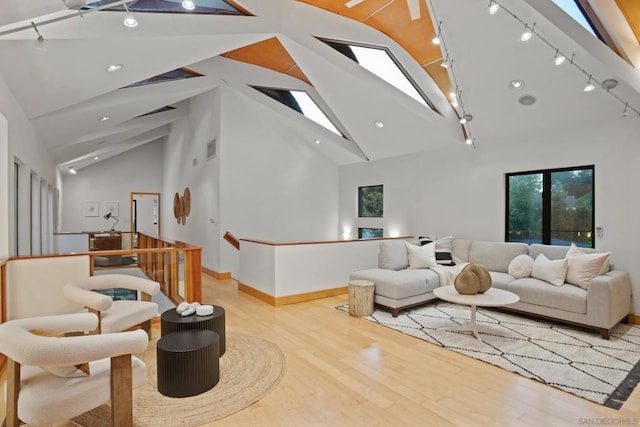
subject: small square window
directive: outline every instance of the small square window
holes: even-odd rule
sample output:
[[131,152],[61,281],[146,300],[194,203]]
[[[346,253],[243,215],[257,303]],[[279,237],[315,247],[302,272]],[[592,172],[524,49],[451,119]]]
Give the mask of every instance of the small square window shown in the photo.
[[382,238],[383,236],[383,229],[375,228],[358,228],[358,238],[360,239],[373,238]]
[[375,186],[358,187],[358,217],[372,217],[383,218],[383,185],[377,185]]

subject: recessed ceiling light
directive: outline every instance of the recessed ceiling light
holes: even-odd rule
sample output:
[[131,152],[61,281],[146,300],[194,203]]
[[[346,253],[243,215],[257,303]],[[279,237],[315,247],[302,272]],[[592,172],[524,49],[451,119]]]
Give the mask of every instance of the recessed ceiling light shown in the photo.
[[440,38],[437,36],[432,39],[432,43],[435,45],[439,45],[441,42]]
[[376,121],[375,120],[374,125],[379,128],[383,128],[384,127],[384,123],[380,121]]
[[111,72],[119,71],[119,70],[123,68],[123,65],[121,64],[110,64],[106,69],[106,71]]
[[96,156],[95,155],[94,160],[98,160],[99,158],[100,157]]
[[470,145],[474,144],[473,143],[473,139],[472,138],[468,138],[465,140],[465,144]]
[[522,80],[512,80],[509,84],[510,89],[519,90],[523,88],[524,88],[525,84]]
[[183,0],[181,4],[184,9],[189,10],[193,10],[195,9],[195,5],[194,1],[190,0]]
[[322,142],[319,140],[315,140],[316,145],[317,144],[320,144]]
[[519,103],[525,106],[529,106],[532,105],[536,102],[536,98],[533,96],[529,95],[525,95],[519,98]]
[[607,91],[612,89],[616,87],[618,83],[619,82],[615,79],[607,79],[602,82],[602,87]]
[[111,118],[108,116],[102,116],[99,120],[104,122],[105,121],[109,120]]

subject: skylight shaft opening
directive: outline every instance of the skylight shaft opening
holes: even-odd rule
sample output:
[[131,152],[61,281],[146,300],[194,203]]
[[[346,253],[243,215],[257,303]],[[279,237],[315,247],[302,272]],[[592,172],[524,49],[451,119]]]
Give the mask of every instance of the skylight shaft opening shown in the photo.
[[303,115],[331,131],[339,136],[343,136],[341,132],[338,130],[324,113],[305,91],[290,91],[300,106]]
[[597,32],[593,25],[585,14],[585,13],[578,5],[575,0],[552,0],[552,1],[592,34],[598,38],[602,39]]

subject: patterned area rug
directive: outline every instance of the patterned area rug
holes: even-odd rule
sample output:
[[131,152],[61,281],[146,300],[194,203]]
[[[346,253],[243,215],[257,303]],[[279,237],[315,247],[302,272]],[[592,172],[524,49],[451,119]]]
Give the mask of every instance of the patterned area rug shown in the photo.
[[[439,301],[422,307],[404,311],[395,319],[388,311],[377,310],[365,319],[457,352],[483,361],[612,408],[619,409],[634,389],[640,378],[640,327],[620,324],[612,331],[610,340],[601,339],[599,332],[490,309],[477,308],[477,322],[482,343],[469,332],[455,332],[446,329],[469,322],[470,316],[469,307]],[[348,305],[342,305],[336,308],[348,312]]]

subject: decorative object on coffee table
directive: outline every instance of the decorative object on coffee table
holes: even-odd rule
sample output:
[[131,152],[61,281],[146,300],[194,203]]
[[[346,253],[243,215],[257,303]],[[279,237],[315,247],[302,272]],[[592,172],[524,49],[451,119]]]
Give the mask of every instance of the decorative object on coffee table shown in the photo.
[[374,310],[374,282],[366,280],[351,280],[348,285],[349,305],[349,314],[356,317],[364,317],[372,314]]
[[213,305],[213,314],[205,316],[199,316],[194,313],[187,316],[181,316],[174,307],[162,313],[161,318],[161,337],[173,332],[185,330],[196,329],[210,330],[219,334],[219,350],[220,356],[224,355],[226,348],[225,311],[222,306]]
[[460,294],[469,295],[473,295],[479,293],[483,293],[490,289],[492,282],[491,276],[485,267],[480,264],[472,263],[464,267],[460,273],[456,278],[454,284],[455,288]]

